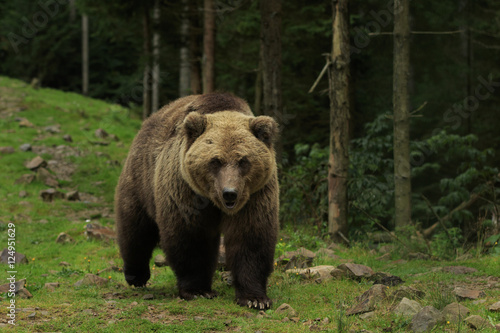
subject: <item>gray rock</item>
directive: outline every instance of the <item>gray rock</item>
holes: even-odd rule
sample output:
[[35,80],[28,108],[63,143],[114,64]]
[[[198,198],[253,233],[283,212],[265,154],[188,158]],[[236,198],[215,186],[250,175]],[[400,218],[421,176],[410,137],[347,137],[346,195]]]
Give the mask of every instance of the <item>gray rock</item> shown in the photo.
[[65,243],[70,243],[74,242],[73,238],[71,236],[64,232],[62,232],[57,236],[56,241],[56,243],[64,244]]
[[431,331],[436,325],[444,321],[444,318],[440,311],[431,306],[426,306],[413,317],[411,324],[411,330],[418,333]]
[[495,329],[495,327],[487,320],[477,315],[473,315],[466,318],[465,321],[469,327],[470,327],[477,330],[490,329]]
[[31,144],[27,143],[23,144],[19,147],[20,150],[24,152],[31,151],[32,151],[32,147]]
[[500,310],[500,301],[498,302],[497,302],[493,304],[489,307],[489,311],[495,312],[499,312]]
[[87,239],[91,239],[105,241],[115,240],[117,236],[116,237],[116,232],[110,228],[101,226],[99,223],[93,222],[89,223],[85,226],[86,230],[85,232],[84,232],[87,237]]
[[46,289],[50,291],[54,291],[55,289],[60,287],[60,284],[57,282],[53,282],[55,283],[45,283],[45,285],[44,285]]
[[470,312],[470,310],[466,307],[456,302],[449,304],[444,308],[443,307],[442,313],[445,319],[445,320],[449,321],[453,323],[457,323],[467,317]]
[[419,290],[412,287],[402,286],[401,286],[391,294],[390,298],[394,301],[398,301],[403,299],[405,297],[409,299],[420,299],[424,297],[425,296],[425,292]]
[[455,287],[454,291],[453,289],[453,294],[455,294],[459,300],[464,300],[468,299],[475,300],[486,295],[485,294],[484,292],[480,290],[470,289],[459,287]]
[[28,194],[25,190],[21,190],[23,191],[20,191],[18,195],[20,198],[24,198],[28,197]]
[[108,279],[102,278],[96,275],[92,274],[86,274],[84,278],[81,280],[77,281],[74,285],[75,287],[84,286],[103,286],[107,284],[108,283]]
[[373,286],[367,291],[357,298],[358,304],[351,308],[346,311],[346,315],[354,315],[374,311],[377,304],[381,303],[386,297],[386,291],[389,287],[382,285],[378,284]]
[[47,162],[40,156],[36,156],[36,157],[29,161],[26,165],[27,168],[34,171],[38,168],[47,166]]
[[398,304],[394,310],[394,313],[406,317],[412,317],[422,310],[423,307],[417,302],[413,300],[411,300],[405,297],[403,297],[403,298],[399,304]]
[[64,141],[69,142],[73,142],[71,135],[65,134],[67,135],[63,135],[63,137],[62,137]]
[[281,304],[275,311],[276,314],[284,314],[288,317],[294,317],[298,315],[297,311],[290,306],[289,304],[285,303]]
[[65,196],[65,194],[52,188],[48,189],[40,191],[40,196],[44,202],[50,202],[54,200],[55,199],[63,199]]
[[157,254],[154,259],[154,263],[157,267],[161,267],[168,266],[168,263],[164,255],[160,254]]
[[36,176],[37,180],[43,183],[48,186],[53,187],[57,187],[59,184],[55,176],[51,173],[44,167],[39,167],[41,168],[38,168]]
[[45,131],[53,134],[60,133],[60,126],[61,125],[58,124],[54,125],[46,126],[44,129]]
[[[26,284],[26,279],[20,279],[22,280],[15,281],[14,284],[14,293],[18,293],[19,291],[19,290],[23,289]],[[5,284],[1,285],[0,286],[0,294],[7,293],[10,291],[10,283]]]
[[33,174],[24,174],[14,182],[16,183],[14,184],[28,184],[32,183],[35,178],[35,175]]
[[287,252],[283,255],[278,258],[277,263],[278,266],[284,266],[285,270],[296,268],[303,268],[312,267],[313,261],[316,256],[313,252],[304,248],[299,248],[298,250],[294,251]]
[[345,271],[350,278],[358,279],[365,278],[369,278],[374,275],[374,272],[370,267],[363,265],[351,263],[346,263],[338,266],[337,268],[341,270]]
[[95,133],[94,133],[97,138],[102,139],[107,137],[110,135],[103,129],[100,128],[96,130]]
[[[15,252],[13,257],[14,259],[14,264],[26,264],[29,262],[28,261],[25,255],[18,252]],[[12,263],[13,262],[9,262],[9,258],[12,257],[9,253],[8,249],[4,248],[0,256],[0,262],[6,264]]]
[[143,295],[142,299],[145,300],[152,300],[154,299],[154,295],[152,294],[147,294]]
[[330,274],[333,278],[334,279],[341,279],[347,277],[347,273],[343,270],[336,268],[330,272]]
[[5,146],[7,147],[0,147],[0,154],[10,154],[15,152],[15,149],[14,148],[10,146]]

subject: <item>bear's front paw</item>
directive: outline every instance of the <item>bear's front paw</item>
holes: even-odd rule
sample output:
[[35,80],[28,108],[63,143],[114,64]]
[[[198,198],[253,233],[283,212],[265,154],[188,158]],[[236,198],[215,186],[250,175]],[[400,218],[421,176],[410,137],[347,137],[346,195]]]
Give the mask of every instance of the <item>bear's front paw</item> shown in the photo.
[[261,310],[269,309],[272,305],[272,300],[267,297],[268,296],[265,296],[261,297],[241,297],[236,300],[236,301],[238,305],[250,308]]
[[218,296],[217,292],[213,291],[214,290],[205,291],[195,290],[197,291],[189,290],[180,290],[179,293],[180,298],[187,300],[191,300],[199,297],[204,298],[210,299],[214,298]]

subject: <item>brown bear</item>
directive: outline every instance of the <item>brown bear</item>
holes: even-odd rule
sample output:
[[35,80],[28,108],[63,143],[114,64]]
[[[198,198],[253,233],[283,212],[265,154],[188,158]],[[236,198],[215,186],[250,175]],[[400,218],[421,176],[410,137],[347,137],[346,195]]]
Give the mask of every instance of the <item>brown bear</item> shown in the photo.
[[226,92],[184,97],[169,104],[147,119],[133,142],[117,186],[115,197],[116,224],[120,251],[124,262],[125,279],[130,285],[144,286],[150,277],[149,263],[153,250],[158,243],[167,256],[168,261],[176,276],[180,297],[188,300],[198,296],[211,298],[217,295],[212,289],[212,280],[216,268],[221,232],[224,236],[227,264],[232,273],[237,304],[260,309],[269,308],[272,303],[266,293],[266,282],[273,269],[273,261],[278,229],[279,191],[273,142],[277,135],[277,124],[271,117],[263,116],[255,117],[245,101]]

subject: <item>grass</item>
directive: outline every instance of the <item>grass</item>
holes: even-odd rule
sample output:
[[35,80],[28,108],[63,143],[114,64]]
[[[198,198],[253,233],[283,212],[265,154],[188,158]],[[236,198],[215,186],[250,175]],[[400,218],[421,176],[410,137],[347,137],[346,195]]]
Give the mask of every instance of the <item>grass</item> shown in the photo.
[[[174,273],[167,267],[157,268],[151,261],[152,275],[148,288],[132,288],[126,285],[122,272],[110,271],[103,275],[109,282],[104,287],[87,286],[75,287],[74,283],[89,273],[97,273],[111,266],[122,266],[116,243],[87,240],[83,232],[88,220],[114,227],[112,208],[114,189],[130,144],[141,123],[129,110],[97,100],[49,89],[35,90],[21,81],[0,77],[0,146],[12,146],[16,151],[10,154],[0,154],[0,249],[7,246],[7,223],[15,223],[15,250],[26,255],[30,263],[16,265],[16,279],[27,278],[27,288],[34,296],[29,299],[16,298],[16,327],[8,325],[2,330],[19,332],[50,331],[78,332],[87,331],[111,332],[148,331],[185,332],[299,332],[318,330],[333,332],[372,331],[410,332],[409,321],[392,313],[390,299],[379,304],[374,317],[364,320],[356,316],[346,317],[346,308],[356,304],[356,298],[371,287],[370,281],[331,280],[318,283],[302,280],[276,269],[269,281],[269,295],[274,301],[273,308],[263,313],[239,307],[234,302],[234,290],[223,283],[219,272],[215,273],[214,286],[220,296],[213,300],[199,299],[188,302],[178,299]],[[500,298],[499,281],[487,277],[500,275],[499,257],[483,256],[458,262],[421,261],[387,262],[375,260],[380,254],[372,251],[364,244],[355,244],[352,248],[337,250],[338,260],[320,256],[314,264],[338,265],[350,261],[400,276],[406,284],[427,292],[420,304],[443,308],[450,301],[449,292],[454,285],[473,285],[486,291],[485,304],[475,304],[471,301],[461,302],[474,313],[495,323],[500,323],[500,314],[487,311],[487,307]],[[30,184],[16,184],[15,180],[30,171],[23,166],[38,153],[17,150],[24,142],[44,150],[41,157],[69,163],[75,169],[69,179],[60,182],[62,192],[77,188],[88,200],[73,202],[62,200],[43,202],[38,193],[47,187],[37,180]],[[285,229],[280,238],[277,255],[304,246],[314,250],[327,244],[303,230]],[[477,268],[479,273],[459,276],[443,272],[431,272],[432,268],[447,265],[462,265]],[[108,140],[106,146],[92,144],[98,140],[93,134],[98,127],[117,136],[120,141]],[[298,313],[298,317],[285,319],[286,315],[275,312],[281,303],[289,303]],[[57,244],[54,239],[61,232],[66,232],[75,239],[73,243]],[[466,332],[471,330],[463,325],[438,327],[435,331]],[[44,127],[59,124],[62,132],[53,134],[45,131]],[[27,118],[35,127],[19,127],[18,117]],[[61,286],[50,292],[44,285],[50,282],[58,282]],[[64,157],[57,156],[57,148],[63,144],[68,152]],[[7,323],[7,313],[4,309],[0,314],[0,323]],[[3,265],[1,279],[6,282],[8,267]],[[61,138],[65,134],[72,135],[73,142],[68,143]],[[8,302],[7,294],[0,294],[2,305]],[[153,300],[143,300],[145,294],[153,294]],[[19,192],[25,190],[29,196],[19,198]],[[70,266],[59,266],[65,260]],[[153,256],[162,252],[157,249]]]

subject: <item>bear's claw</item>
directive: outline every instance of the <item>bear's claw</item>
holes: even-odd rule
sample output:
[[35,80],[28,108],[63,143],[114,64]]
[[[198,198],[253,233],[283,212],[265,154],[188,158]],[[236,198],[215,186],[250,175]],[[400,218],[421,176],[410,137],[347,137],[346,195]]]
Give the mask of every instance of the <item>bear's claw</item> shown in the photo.
[[272,305],[272,301],[266,298],[258,297],[260,298],[254,299],[250,299],[240,298],[236,300],[236,301],[238,305],[256,309],[261,310],[269,309]]

